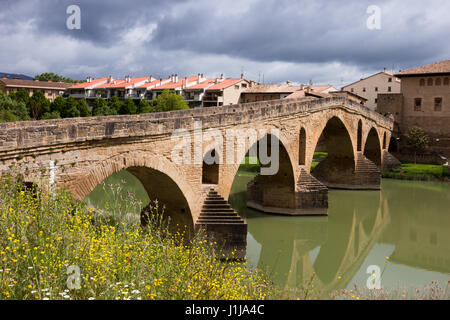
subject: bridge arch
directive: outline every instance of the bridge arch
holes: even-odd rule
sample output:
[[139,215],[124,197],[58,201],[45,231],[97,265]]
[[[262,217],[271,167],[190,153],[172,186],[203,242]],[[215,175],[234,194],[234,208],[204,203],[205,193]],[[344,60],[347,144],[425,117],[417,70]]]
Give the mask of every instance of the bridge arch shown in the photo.
[[306,163],[306,146],[307,142],[306,131],[304,127],[302,126],[299,133],[299,149],[298,151],[299,165],[305,165]]
[[381,166],[382,158],[381,160],[382,154],[382,147],[380,143],[380,139],[379,135],[377,131],[374,127],[372,127],[369,132],[367,136],[364,148],[364,156],[368,159],[374,163],[380,168]]
[[353,136],[351,128],[342,118],[337,115],[333,115],[325,120],[322,128],[318,132],[314,140],[312,151],[310,155],[311,162],[320,137],[322,136],[325,142],[326,148],[328,155],[324,160],[319,163],[312,173],[316,178],[329,187],[345,188],[345,185],[352,181],[355,170],[355,157],[356,159],[354,144],[352,137]]
[[69,189],[75,198],[82,201],[94,188],[112,174],[123,170],[127,170],[132,174],[141,182],[147,193],[151,201],[158,200],[159,208],[165,207],[164,214],[166,218],[170,217],[171,223],[170,227],[171,231],[181,231],[185,232],[189,235],[193,235],[195,215],[198,209],[199,198],[191,191],[193,189],[175,165],[163,156],[144,154],[140,152],[132,152],[126,154],[120,155],[98,163],[85,175],[79,178],[70,185]]
[[[275,175],[257,175],[247,186],[247,205],[257,210],[274,213],[286,213],[295,207],[295,185],[296,181],[295,176],[295,170],[296,166],[293,165],[293,159],[297,157],[289,148],[289,139],[281,132],[276,137],[272,134],[268,133],[262,137],[258,137],[257,141],[251,144],[246,144],[245,153],[241,158],[237,159],[237,164],[231,167],[229,173],[230,178],[225,188],[224,193],[228,199],[232,186],[240,166],[248,152],[256,146],[258,150],[258,159],[259,157],[259,145],[263,139],[270,142],[272,138],[277,138],[279,155],[278,170]],[[269,144],[268,153],[271,157],[274,151]],[[263,167],[270,167],[270,165],[262,166]]]

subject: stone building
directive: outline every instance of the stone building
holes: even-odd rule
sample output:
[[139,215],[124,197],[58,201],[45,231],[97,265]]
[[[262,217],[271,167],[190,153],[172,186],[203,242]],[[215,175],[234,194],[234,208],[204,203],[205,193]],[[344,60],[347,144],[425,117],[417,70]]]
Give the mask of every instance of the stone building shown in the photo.
[[318,85],[306,86],[302,84],[297,86],[292,84],[288,81],[284,84],[258,84],[250,87],[243,92],[240,99],[241,103],[247,103],[272,100],[301,98],[306,96],[310,94],[312,95],[317,94],[326,94],[332,91],[336,91],[337,89],[330,85]]
[[355,82],[343,87],[341,91],[348,91],[364,98],[367,99],[366,106],[374,111],[376,109],[378,101],[378,94],[393,93],[400,93],[400,78],[395,77],[393,73],[387,72],[385,68],[384,71],[375,74]]
[[383,114],[393,114],[397,124],[397,134],[400,135],[406,133],[409,127],[416,125],[424,129],[426,133],[430,136],[430,151],[434,151],[443,154],[448,158],[450,155],[450,60],[447,60],[400,72],[394,76],[401,78],[401,91],[397,94],[388,94],[380,95],[377,111]]
[[9,79],[4,77],[0,79],[0,90],[6,94],[24,89],[32,96],[34,92],[39,91],[43,92],[46,98],[52,101],[57,97],[63,95],[67,88],[72,86],[73,84],[61,82],[41,81],[35,80]]

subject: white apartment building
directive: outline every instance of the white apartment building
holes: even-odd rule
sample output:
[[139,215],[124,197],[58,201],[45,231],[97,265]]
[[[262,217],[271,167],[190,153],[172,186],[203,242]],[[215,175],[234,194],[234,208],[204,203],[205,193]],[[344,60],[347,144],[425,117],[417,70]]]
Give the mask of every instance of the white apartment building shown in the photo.
[[368,77],[355,82],[343,87],[341,91],[347,91],[367,99],[366,106],[372,110],[376,110],[377,106],[378,98],[378,94],[395,93],[400,93],[400,79],[396,78],[393,73],[387,72],[385,68],[384,71],[375,74]]

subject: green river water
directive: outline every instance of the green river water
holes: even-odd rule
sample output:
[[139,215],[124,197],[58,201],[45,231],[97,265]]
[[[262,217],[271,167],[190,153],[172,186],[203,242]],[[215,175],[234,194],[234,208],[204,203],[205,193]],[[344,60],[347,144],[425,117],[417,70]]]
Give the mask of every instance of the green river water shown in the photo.
[[[247,253],[247,263],[252,267],[258,267],[268,272],[275,283],[284,288],[299,287],[314,276],[315,287],[326,296],[335,290],[353,288],[354,284],[364,287],[370,274],[366,272],[369,266],[378,266],[381,271],[380,282],[383,288],[405,287],[407,291],[427,285],[436,280],[445,288],[450,278],[450,184],[446,183],[390,180],[382,180],[382,191],[356,191],[330,190],[328,217],[292,217],[265,214],[245,207],[246,184],[253,178],[252,174],[240,171],[235,179],[229,201],[233,207],[248,222]],[[125,170],[108,177],[105,183],[116,183],[127,180],[123,192],[133,192],[144,205],[148,203],[148,197],[139,181]],[[113,196],[99,186],[84,200],[90,205],[103,208],[106,202],[117,201],[117,195]]]

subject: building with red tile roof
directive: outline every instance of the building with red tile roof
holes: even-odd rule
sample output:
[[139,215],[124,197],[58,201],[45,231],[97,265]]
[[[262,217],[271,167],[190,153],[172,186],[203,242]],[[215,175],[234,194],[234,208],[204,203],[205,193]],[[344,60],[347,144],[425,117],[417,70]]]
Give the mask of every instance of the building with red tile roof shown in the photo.
[[155,79],[151,77],[140,77],[132,78],[128,76],[121,80],[111,78],[111,76],[99,79],[91,79],[90,77],[86,83],[74,85],[70,89],[70,94],[76,98],[93,99],[101,97],[107,99],[116,96],[120,99],[124,99],[128,98],[153,100],[165,90],[169,90],[181,95],[188,101],[191,107],[214,106],[218,106],[226,104],[235,104],[239,103],[240,93],[250,86],[250,82],[242,78],[224,78],[223,74],[218,78],[207,78],[200,73],[195,76],[183,77],[179,77],[176,73],[165,79]]
[[30,96],[36,91],[40,91],[44,93],[45,97],[52,101],[58,96],[62,96],[64,93],[72,84],[68,83],[47,81],[29,80],[15,79],[9,79],[5,77],[0,79],[0,90],[6,94],[24,89],[28,92]]

